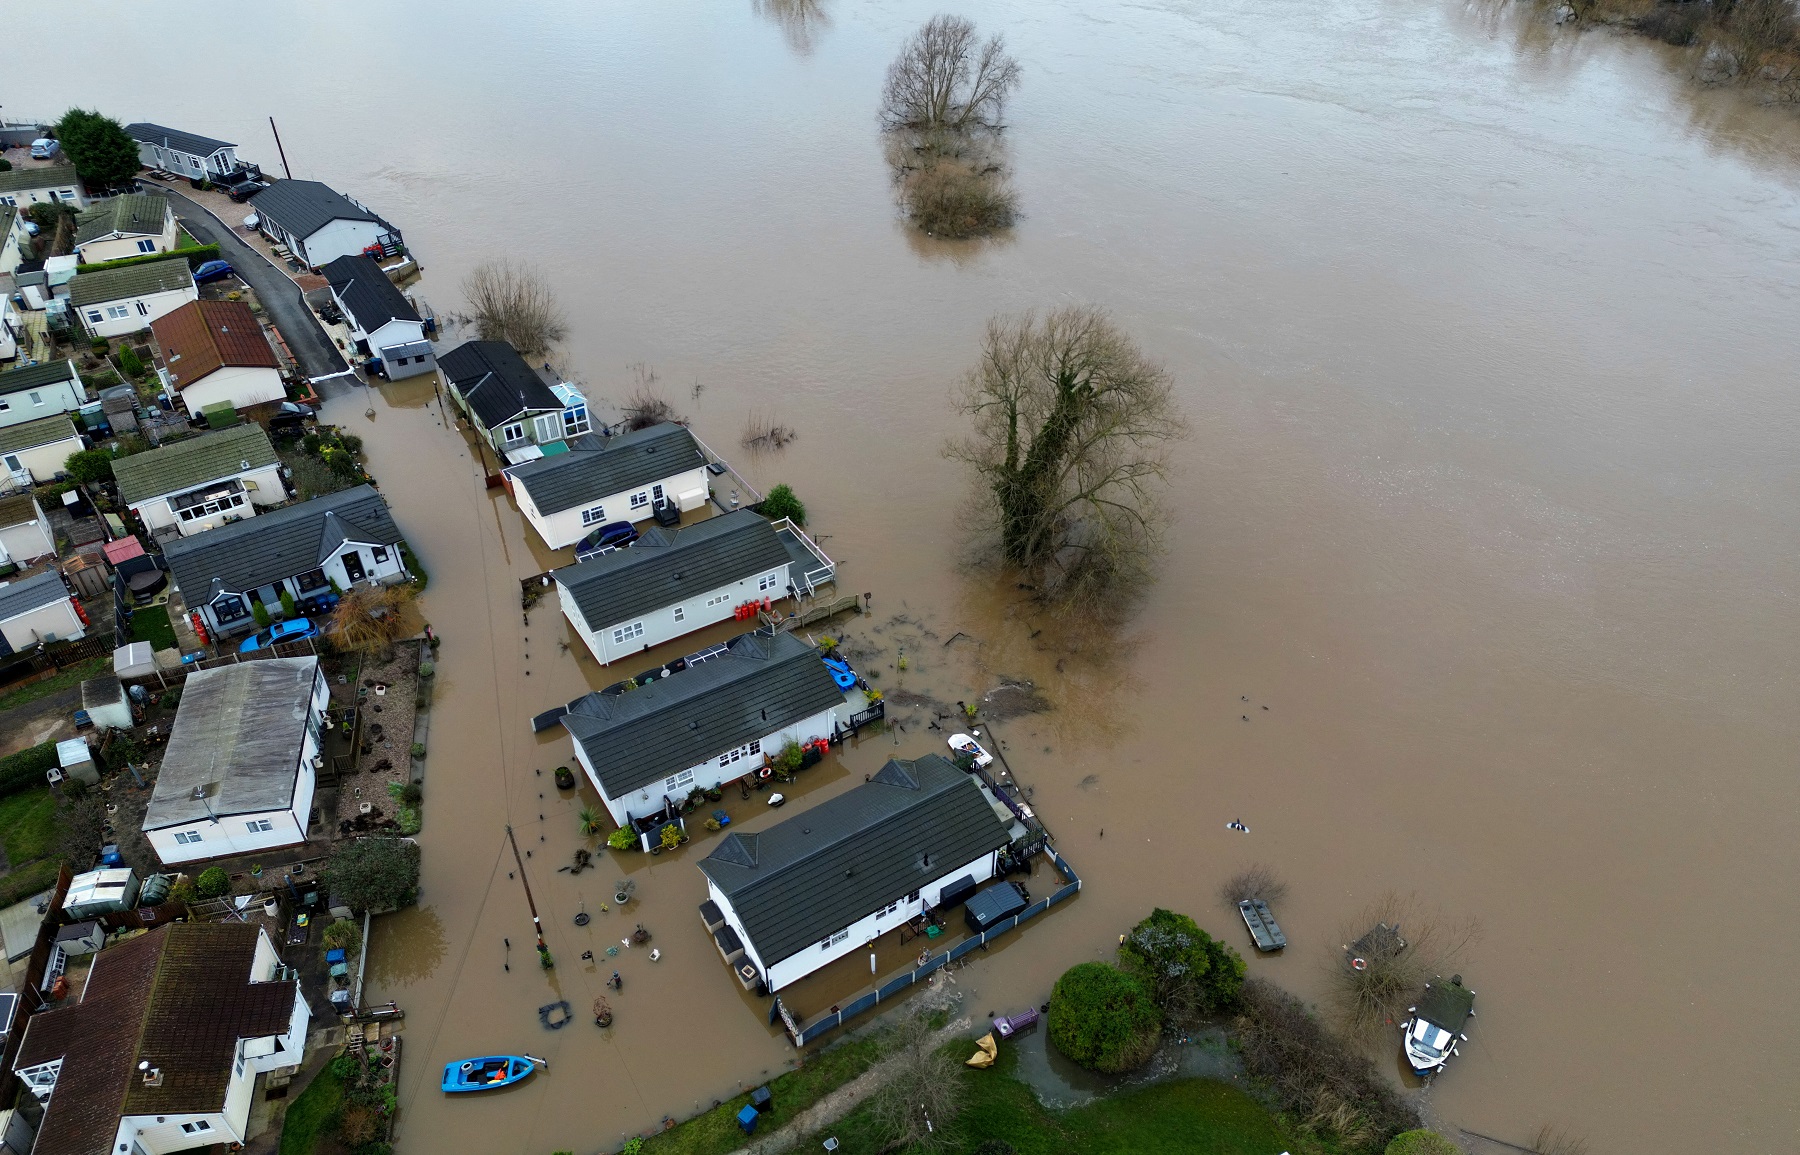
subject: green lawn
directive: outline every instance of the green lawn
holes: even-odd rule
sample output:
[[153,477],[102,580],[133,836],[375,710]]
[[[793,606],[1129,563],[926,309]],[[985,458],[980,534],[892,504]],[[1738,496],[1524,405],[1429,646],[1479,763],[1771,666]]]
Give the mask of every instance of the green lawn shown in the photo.
[[149,642],[155,650],[177,647],[177,641],[165,604],[145,607],[133,611],[131,623],[131,640]]
[[0,877],[0,908],[13,905],[53,888],[57,880],[59,861],[53,858],[44,858]]
[[[872,1037],[853,1039],[820,1053],[798,1069],[784,1073],[770,1082],[773,1110],[762,1117],[761,1131],[777,1128],[833,1090],[865,1071],[879,1054],[880,1043]],[[724,1155],[741,1147],[745,1138],[734,1120],[737,1113],[749,1100],[748,1094],[742,1094],[674,1129],[653,1136],[644,1144],[645,1155]],[[281,1155],[301,1155],[287,1152],[285,1144]]]
[[320,1139],[324,1137],[341,1105],[344,1091],[342,1082],[331,1070],[328,1063],[287,1110],[280,1139],[279,1155],[312,1155]]
[[110,672],[112,668],[112,657],[107,654],[66,667],[51,677],[21,687],[0,697],[0,710],[12,708],[78,685],[83,681]]
[[58,803],[49,786],[0,798],[0,845],[4,846],[8,862],[14,864],[27,864],[51,854],[57,831],[56,811]]
[[[961,1067],[966,1096],[964,1109],[956,1124],[953,1152],[969,1155],[985,1140],[1000,1138],[1022,1155],[1056,1155],[1071,1151],[1094,1155],[1272,1155],[1290,1145],[1275,1118],[1235,1086],[1204,1079],[1175,1080],[1105,1098],[1062,1113],[1043,1108],[1029,1087],[1012,1077],[1016,1059],[1010,1050],[1002,1049],[1000,1062],[987,1071]],[[843,1155],[881,1152],[887,1143],[865,1106],[792,1150],[797,1154],[818,1152],[826,1135],[838,1138]],[[948,1048],[960,1063],[973,1049],[961,1040]]]

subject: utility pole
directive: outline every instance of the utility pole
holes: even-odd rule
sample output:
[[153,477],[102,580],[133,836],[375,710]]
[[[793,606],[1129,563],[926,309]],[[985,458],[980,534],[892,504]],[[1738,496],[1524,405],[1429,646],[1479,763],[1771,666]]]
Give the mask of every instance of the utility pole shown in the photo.
[[293,179],[278,132],[274,118],[270,115],[269,120],[274,137],[287,179]]
[[505,829],[514,854],[520,878],[525,891],[536,934],[536,946],[542,963],[546,969],[553,965],[543,936],[541,921],[537,911],[512,827],[508,824]]

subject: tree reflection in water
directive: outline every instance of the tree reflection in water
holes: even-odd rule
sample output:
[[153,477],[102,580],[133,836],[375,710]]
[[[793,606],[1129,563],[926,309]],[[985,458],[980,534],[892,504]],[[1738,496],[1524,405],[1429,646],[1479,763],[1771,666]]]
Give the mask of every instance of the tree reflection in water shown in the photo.
[[447,952],[443,923],[432,906],[411,908],[377,918],[372,922],[368,978],[383,988],[404,987],[433,973]]
[[826,0],[752,0],[754,12],[780,26],[791,50],[802,56],[810,55],[815,45],[815,39],[829,29],[830,25]]

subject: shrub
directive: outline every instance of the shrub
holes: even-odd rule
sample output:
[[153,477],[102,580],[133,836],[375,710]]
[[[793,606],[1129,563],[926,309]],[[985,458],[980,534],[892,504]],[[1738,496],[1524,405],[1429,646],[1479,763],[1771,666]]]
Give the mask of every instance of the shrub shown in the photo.
[[0,797],[46,785],[46,772],[59,764],[55,742],[51,741],[0,758]]
[[110,350],[110,343],[108,338],[96,336],[90,339],[90,348],[93,352],[105,356]]
[[638,839],[628,827],[619,827],[612,831],[608,836],[606,841],[608,846],[614,850],[621,851],[627,850],[637,844]]
[[422,679],[429,679],[435,676],[436,669],[434,663],[430,661],[425,661],[420,663],[418,670],[418,676]]
[[415,807],[401,807],[396,817],[397,825],[401,834],[410,836],[418,833],[422,827],[422,819],[419,810]]
[[1164,1013],[1175,1020],[1229,1009],[1235,1002],[1245,974],[1245,963],[1230,946],[1215,940],[1187,916],[1156,907],[1150,916],[1139,923],[1118,949],[1121,966],[1141,978]]
[[1049,1038],[1063,1054],[1085,1068],[1110,1073],[1127,1071],[1142,1065],[1153,1054],[1160,1038],[1162,1016],[1145,985],[1135,977],[1098,961],[1073,966],[1060,977],[1053,990],[1048,1021]]
[[361,930],[357,923],[349,919],[339,919],[328,925],[323,932],[323,941],[326,949],[344,949],[348,955],[354,955],[359,951],[361,943]]
[[66,459],[64,468],[70,478],[79,483],[88,484],[112,479],[112,455],[103,449],[86,449],[72,454]]
[[118,361],[126,376],[135,379],[142,376],[145,370],[144,363],[131,346],[127,344],[121,346],[118,353]]
[[226,894],[230,889],[230,877],[222,867],[212,866],[202,871],[196,881],[196,891],[200,898],[205,899],[217,898]]
[[321,873],[328,891],[356,911],[380,911],[408,905],[416,900],[420,865],[420,850],[414,842],[384,836],[359,840],[341,847],[331,855]]
[[1423,1129],[1406,1131],[1396,1136],[1385,1148],[1384,1155],[1460,1155],[1461,1150],[1454,1142],[1435,1132]]
[[426,748],[422,743],[414,742],[410,748],[411,757],[418,759],[424,758],[426,754]]
[[404,783],[389,783],[387,788],[390,795],[394,800],[404,806],[418,807],[422,800],[422,788],[419,783],[408,782]]
[[361,1072],[361,1061],[355,1056],[347,1051],[333,1058],[329,1065],[332,1075],[342,1081],[348,1082],[357,1078]]
[[284,617],[291,618],[297,615],[297,605],[294,595],[284,587],[279,590],[279,600]]
[[1017,198],[1000,171],[946,158],[906,176],[902,191],[907,213],[915,226],[930,235],[959,240],[1011,227],[1017,216]]
[[262,603],[253,601],[251,605],[252,616],[258,628],[266,628],[271,625],[272,617],[269,611]]
[[662,828],[659,835],[659,843],[665,850],[674,848],[680,844],[681,838],[681,831],[678,825],[674,823],[669,823]]
[[598,834],[604,825],[604,820],[600,811],[589,805],[585,805],[578,811],[578,831],[584,837],[590,837]]
[[800,769],[804,759],[804,752],[798,743],[790,740],[782,748],[773,761],[776,768],[791,774]]
[[216,244],[186,246],[164,252],[128,257],[100,263],[77,265],[77,274],[102,269],[109,270],[176,258],[185,258],[192,269],[204,263],[220,257],[220,247]]
[[763,514],[773,520],[790,519],[797,525],[804,525],[806,521],[806,511],[803,503],[799,500],[790,486],[783,483],[773,487],[760,505],[760,509]]

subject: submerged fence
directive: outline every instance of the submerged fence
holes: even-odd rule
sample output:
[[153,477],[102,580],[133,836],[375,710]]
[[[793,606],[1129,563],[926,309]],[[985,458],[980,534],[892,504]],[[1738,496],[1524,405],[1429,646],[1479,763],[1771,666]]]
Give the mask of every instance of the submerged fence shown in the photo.
[[941,968],[986,945],[990,940],[1043,913],[1057,903],[1074,896],[1081,889],[1082,881],[1071,865],[1051,847],[1046,844],[1045,851],[1066,883],[1050,895],[974,937],[961,941],[942,952],[928,955],[923,963],[896,976],[878,988],[790,1034],[796,1047],[801,1047],[888,999],[893,998]]

